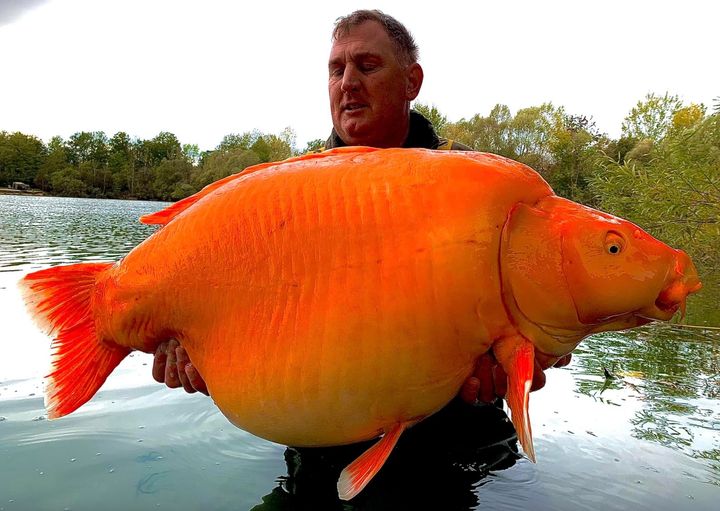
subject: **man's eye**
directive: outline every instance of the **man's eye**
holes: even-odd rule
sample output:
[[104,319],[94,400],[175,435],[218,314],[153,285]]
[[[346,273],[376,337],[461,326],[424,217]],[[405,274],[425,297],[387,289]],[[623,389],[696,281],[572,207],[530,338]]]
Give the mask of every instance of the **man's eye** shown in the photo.
[[363,64],[361,67],[361,71],[364,72],[370,72],[376,69],[377,69],[378,66],[375,64]]
[[330,76],[340,76],[343,74],[344,70],[345,69],[337,67],[335,68],[331,68],[330,71]]

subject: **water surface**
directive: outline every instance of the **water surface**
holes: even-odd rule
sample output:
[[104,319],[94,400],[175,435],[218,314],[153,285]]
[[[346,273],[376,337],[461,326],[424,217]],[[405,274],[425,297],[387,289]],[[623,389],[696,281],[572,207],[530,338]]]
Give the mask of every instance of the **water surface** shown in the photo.
[[[25,314],[15,283],[29,271],[67,262],[116,260],[155,230],[137,223],[138,216],[164,207],[156,202],[0,196],[0,510],[171,509],[175,510],[414,509],[423,506],[437,509],[636,510],[716,509],[720,496],[720,332],[705,327],[720,326],[718,276],[702,275],[707,287],[689,302],[687,322],[700,328],[666,325],[594,336],[580,345],[570,367],[549,371],[547,387],[531,396],[531,412],[538,463],[533,464],[519,455],[503,413],[490,407],[476,413],[475,419],[455,425],[430,420],[401,443],[377,479],[353,502],[341,504],[334,496],[334,480],[340,468],[363,448],[354,446],[330,452],[295,453],[231,426],[207,397],[167,389],[151,380],[151,356],[134,353],[119,366],[93,400],[68,417],[53,422],[45,419],[42,379],[49,365],[49,340],[37,330]],[[487,426],[477,427],[477,414],[487,417]]]

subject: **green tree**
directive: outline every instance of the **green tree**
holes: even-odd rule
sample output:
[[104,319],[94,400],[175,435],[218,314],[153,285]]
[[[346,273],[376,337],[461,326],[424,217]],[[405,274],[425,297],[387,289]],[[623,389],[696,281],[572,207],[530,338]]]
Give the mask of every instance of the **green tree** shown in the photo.
[[698,105],[694,103],[688,106],[680,108],[673,113],[671,129],[676,131],[691,128],[699,123],[705,117],[706,109],[702,104]]
[[486,117],[474,116],[471,121],[471,131],[474,135],[473,147],[477,150],[488,152],[501,155],[512,158],[517,157],[517,153],[514,143],[512,133],[512,127],[513,117],[509,108],[505,105],[497,104],[491,109],[490,114]]
[[549,174],[550,168],[554,162],[550,146],[551,140],[559,125],[561,125],[564,113],[562,109],[555,108],[551,103],[545,103],[538,107],[530,107],[519,110],[510,124],[510,134],[512,147],[517,159],[533,168],[545,176]]
[[180,200],[194,194],[198,191],[195,187],[188,183],[183,182],[176,184],[170,196],[170,200],[175,201]]
[[[170,159],[164,159],[156,168],[154,173],[153,190],[153,198],[158,198],[164,200],[175,200],[180,199],[194,192],[193,188],[185,188],[181,186],[185,184],[189,185],[190,178],[193,168],[192,164],[184,157]],[[183,195],[186,191],[190,191],[187,195]]]
[[598,148],[598,142],[603,138],[591,120],[584,116],[564,115],[561,122],[556,125],[549,142],[549,147],[552,158],[552,163],[547,174],[548,181],[555,191],[559,195],[584,204],[594,205],[593,197],[589,187],[589,179],[596,172],[601,154]]
[[296,137],[294,132],[291,128],[287,127],[279,135],[269,134],[265,134],[257,130],[240,134],[234,134],[226,135],[218,147],[216,151],[224,152],[238,150],[243,151],[250,150],[256,154],[260,162],[281,161],[293,155],[296,151],[294,146]]
[[83,162],[89,162],[95,167],[100,167],[107,164],[108,150],[108,139],[104,132],[79,132],[72,135],[67,141],[66,148],[69,159],[71,163],[76,165]]
[[61,137],[57,136],[51,139],[47,147],[47,156],[41,166],[35,178],[35,186],[44,191],[50,191],[51,187],[50,176],[54,173],[66,168],[69,164],[65,143]]
[[165,187],[168,168],[162,171],[166,174],[158,180],[156,185],[156,177],[160,164],[166,160],[185,160],[180,142],[174,134],[167,132],[162,132],[150,140],[135,140],[132,145],[134,157],[132,195],[144,199],[160,199],[159,192],[163,198],[170,194]]
[[236,149],[248,150],[262,134],[257,129],[252,131],[241,134],[229,134],[224,136],[220,144],[218,145],[217,150],[222,151],[226,151]]
[[42,141],[35,137],[18,132],[10,133],[2,131],[0,135],[0,185],[8,185],[16,181],[32,184],[46,157],[46,149]]
[[623,164],[625,161],[626,155],[634,148],[638,141],[636,138],[632,137],[623,136],[616,140],[604,140],[601,147],[598,148],[605,157],[614,161],[619,164]]
[[201,167],[197,169],[192,181],[193,185],[197,190],[215,181],[235,173],[239,172],[248,167],[257,164],[261,162],[259,156],[254,152],[249,149],[243,149],[239,147],[234,149],[224,150],[216,150],[206,156]]
[[135,159],[133,142],[128,134],[124,132],[117,132],[109,141],[108,169],[110,173],[112,184],[111,183],[112,195],[116,197],[131,196],[134,194],[134,184]]
[[145,147],[147,162],[151,167],[159,165],[165,159],[169,160],[178,158],[183,156],[181,144],[174,134],[167,132],[162,132],[149,141],[146,142]]
[[66,149],[68,160],[80,170],[80,178],[87,186],[91,196],[104,196],[108,183],[109,175],[106,171],[108,163],[108,139],[104,132],[79,132],[72,135],[66,143]]
[[[292,128],[288,126],[283,129],[277,137],[283,145],[283,149],[278,150],[278,154],[282,154],[282,159],[286,159],[296,153],[296,133]],[[270,160],[273,161],[279,161],[277,160]],[[289,151],[286,149],[289,148]]]
[[421,114],[430,121],[437,133],[442,133],[448,121],[446,116],[439,111],[435,105],[430,106],[422,103],[415,103],[412,108]]
[[193,165],[197,165],[200,163],[202,154],[197,144],[183,144],[182,149],[183,156]]
[[279,135],[269,134],[259,134],[249,149],[257,154],[261,162],[268,162],[281,161],[288,158],[294,154],[295,134],[291,128],[285,128]]
[[299,155],[308,154],[323,150],[325,146],[325,139],[314,139],[309,141],[308,141],[304,149],[298,152]]
[[514,149],[511,145],[510,125],[512,121],[512,115],[508,106],[497,104],[486,118],[478,114],[468,120],[462,119],[456,122],[447,122],[439,133],[446,138],[459,141],[478,151],[490,152],[512,158],[516,156]]
[[487,117],[476,115],[468,120],[462,119],[455,123],[447,122],[440,133],[447,138],[463,142],[475,150],[489,152],[517,160],[527,164],[546,176],[553,162],[550,144],[551,138],[558,125],[562,123],[563,109],[554,107],[550,102],[537,107],[521,108],[514,117],[506,105],[496,105]]
[[61,196],[78,197],[83,197],[87,195],[87,185],[81,178],[79,171],[74,167],[67,167],[64,169],[53,173],[50,177],[50,184],[53,194]]
[[658,141],[663,138],[672,124],[675,113],[682,107],[682,103],[678,96],[666,94],[663,97],[650,93],[632,109],[623,122],[622,129],[623,136],[633,138],[638,140],[647,139]]

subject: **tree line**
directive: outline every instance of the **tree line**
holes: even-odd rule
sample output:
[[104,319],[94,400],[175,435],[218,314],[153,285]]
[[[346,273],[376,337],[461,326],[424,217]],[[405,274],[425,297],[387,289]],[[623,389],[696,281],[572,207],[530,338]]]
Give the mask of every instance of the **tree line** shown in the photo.
[[[687,247],[697,260],[720,264],[720,97],[711,110],[700,104],[685,105],[677,96],[648,94],[624,118],[620,138],[614,139],[599,131],[590,117],[567,113],[564,108],[547,103],[519,110],[513,115],[508,106],[497,104],[486,117],[481,114],[451,122],[436,106],[417,104],[413,107],[425,115],[442,136],[465,143],[475,150],[496,153],[528,164],[539,172],[561,196],[616,214],[639,224],[666,241]],[[182,144],[173,133],[162,132],[150,140],[137,139],[121,131],[109,138],[104,132],[77,132],[66,140],[55,136],[47,144],[31,134],[0,132],[0,187],[20,180],[53,195],[81,197],[178,200],[194,193],[207,184],[255,164],[279,160],[322,148],[323,139],[312,140],[301,150],[295,147],[295,133],[289,127],[277,135],[255,131],[226,135],[214,150],[201,152],[196,144]]]
[[[150,140],[134,139],[124,132],[119,132],[110,138],[103,132],[77,132],[64,141],[61,137],[53,137],[47,145],[34,136],[21,133],[0,132],[0,186],[6,187],[17,181],[28,184],[52,195],[76,197],[142,199],[173,201],[181,199],[196,192],[209,183],[255,164],[285,159],[297,153],[294,149],[294,132],[288,128],[277,135],[257,131],[226,135],[215,150],[201,152],[197,145],[181,143],[173,133],[162,132]],[[307,150],[322,147],[322,141],[318,140],[308,144]]]

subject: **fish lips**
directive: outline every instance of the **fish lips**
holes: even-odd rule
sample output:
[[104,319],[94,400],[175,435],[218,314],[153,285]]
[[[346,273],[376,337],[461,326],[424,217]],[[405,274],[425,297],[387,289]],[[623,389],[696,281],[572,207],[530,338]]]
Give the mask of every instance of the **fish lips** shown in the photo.
[[702,287],[695,267],[685,252],[678,251],[674,269],[653,304],[639,312],[639,316],[655,320],[669,320],[680,310],[682,319],[685,315],[686,300],[688,296],[699,291]]

